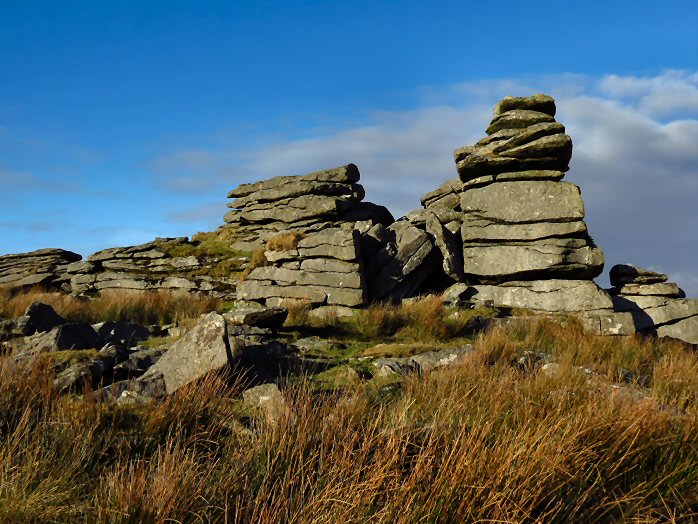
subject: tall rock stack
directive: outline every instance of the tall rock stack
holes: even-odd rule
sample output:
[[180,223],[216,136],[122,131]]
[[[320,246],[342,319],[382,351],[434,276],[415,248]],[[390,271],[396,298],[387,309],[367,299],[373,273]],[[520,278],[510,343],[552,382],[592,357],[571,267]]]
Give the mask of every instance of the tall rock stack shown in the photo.
[[555,121],[555,102],[545,94],[525,98],[506,97],[497,104],[485,138],[473,145],[457,149],[454,154],[460,183],[451,180],[422,199],[427,209],[447,217],[455,212],[459,215],[463,260],[463,279],[469,286],[466,295],[473,301],[545,311],[575,312],[580,311],[612,313],[611,299],[590,280],[602,273],[604,255],[590,237],[584,222],[584,207],[578,186],[562,180],[568,167],[572,152],[572,143],[563,125]]
[[388,225],[393,222],[393,217],[385,207],[362,201],[365,195],[364,187],[357,183],[361,177],[358,169],[353,163],[344,166],[299,176],[282,176],[250,184],[242,184],[227,195],[234,200],[227,205],[233,209],[225,215],[225,221],[230,227],[234,227],[240,240],[235,247],[242,250],[252,251],[263,246],[266,241],[281,233],[291,231],[313,232],[361,221],[367,221]]

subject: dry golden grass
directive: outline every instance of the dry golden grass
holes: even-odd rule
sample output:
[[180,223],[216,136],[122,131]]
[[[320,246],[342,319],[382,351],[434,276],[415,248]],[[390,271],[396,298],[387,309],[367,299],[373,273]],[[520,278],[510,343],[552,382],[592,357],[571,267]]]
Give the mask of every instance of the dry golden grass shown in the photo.
[[266,257],[264,248],[261,248],[254,251],[251,256],[250,260],[248,264],[240,275],[240,281],[244,281],[249,275],[253,270],[259,267],[265,267],[271,264]]
[[[174,394],[161,404],[126,407],[107,406],[55,395],[46,365],[38,361],[31,367],[10,366],[7,358],[0,358],[0,522],[317,522],[321,523],[506,522],[691,522],[698,519],[698,358],[686,345],[652,339],[601,337],[586,334],[573,322],[535,321],[515,329],[494,328],[476,339],[472,356],[456,368],[407,378],[399,389],[368,383],[353,390],[317,395],[306,381],[290,385],[283,391],[294,416],[274,423],[245,411],[237,401],[241,386],[211,375]],[[560,363],[560,373],[549,375],[511,365],[527,349],[548,353]],[[628,386],[642,395],[623,395],[613,388],[618,366],[652,377],[648,388]],[[434,319],[432,303],[411,311],[412,319]],[[591,378],[575,370],[577,365],[591,366],[598,374]]]
[[280,234],[273,237],[267,241],[266,246],[268,250],[276,251],[291,250],[296,248],[301,240],[306,237],[305,233],[298,231],[292,231]]
[[283,301],[282,306],[286,308],[288,312],[288,315],[285,324],[288,326],[302,326],[313,325],[309,315],[311,308],[309,301],[299,300],[292,300],[288,299]]
[[72,322],[128,321],[144,324],[158,324],[162,325],[177,322],[185,319],[198,317],[203,314],[217,309],[222,303],[216,299],[184,292],[174,292],[161,290],[144,292],[134,292],[123,290],[106,290],[98,297],[91,299],[77,299],[71,296],[59,293],[50,293],[39,290],[13,295],[6,291],[0,293],[0,318],[15,318],[22,315],[28,306],[35,300],[51,305],[62,316]]
[[[320,328],[324,327],[351,338],[366,341],[423,342],[439,342],[463,336],[468,322],[473,316],[480,315],[490,317],[499,314],[496,310],[487,309],[463,310],[460,315],[454,317],[448,316],[441,295],[427,295],[411,302],[397,305],[387,302],[375,303],[359,311],[354,317],[340,318],[330,316],[323,320],[314,319],[307,322],[311,327]],[[293,324],[298,327],[304,323],[298,321]]]

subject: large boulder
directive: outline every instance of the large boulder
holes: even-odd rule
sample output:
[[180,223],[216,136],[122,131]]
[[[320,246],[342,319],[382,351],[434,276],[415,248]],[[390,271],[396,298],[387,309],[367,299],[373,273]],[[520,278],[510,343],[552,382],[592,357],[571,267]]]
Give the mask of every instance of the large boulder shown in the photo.
[[38,301],[33,301],[27,308],[24,315],[27,321],[23,322],[25,335],[30,335],[36,332],[45,332],[50,331],[56,327],[66,323],[66,320],[61,316],[57,314],[51,306]]
[[461,194],[461,208],[464,215],[497,223],[516,223],[565,222],[577,221],[584,218],[584,208],[578,187],[568,182],[544,181],[509,181],[490,184],[484,187],[468,189]]
[[213,312],[206,315],[188,332],[180,339],[172,345],[146,373],[139,381],[147,380],[152,376],[162,376],[167,394],[172,393],[182,387],[196,380],[208,372],[220,370],[234,363],[235,359],[239,354],[241,344],[239,340],[228,336],[228,326],[224,317],[217,313]]
[[591,281],[585,280],[550,279],[550,280],[517,281],[507,282],[496,285],[470,285],[462,295],[474,305],[488,305],[497,307],[522,308],[537,312],[560,313],[572,313],[598,311],[613,312],[613,303],[610,296]]
[[18,346],[20,350],[24,350],[30,353],[39,353],[68,350],[75,350],[94,349],[102,347],[104,342],[91,325],[82,323],[67,323],[56,327],[49,331],[44,333],[38,333],[30,337],[27,337],[22,344]]
[[603,271],[604,257],[600,249],[583,239],[571,238],[552,238],[528,242],[490,243],[464,243],[464,272],[483,282],[494,282],[527,279],[555,279],[559,278],[580,279],[591,279],[599,275]]

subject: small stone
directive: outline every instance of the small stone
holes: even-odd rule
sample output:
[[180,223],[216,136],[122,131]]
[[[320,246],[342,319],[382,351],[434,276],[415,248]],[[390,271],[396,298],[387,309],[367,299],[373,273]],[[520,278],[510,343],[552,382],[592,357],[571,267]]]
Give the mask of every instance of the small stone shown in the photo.
[[243,392],[243,401],[249,406],[256,409],[260,409],[270,423],[275,423],[290,416],[290,409],[278,387],[274,384],[269,383],[251,388]]

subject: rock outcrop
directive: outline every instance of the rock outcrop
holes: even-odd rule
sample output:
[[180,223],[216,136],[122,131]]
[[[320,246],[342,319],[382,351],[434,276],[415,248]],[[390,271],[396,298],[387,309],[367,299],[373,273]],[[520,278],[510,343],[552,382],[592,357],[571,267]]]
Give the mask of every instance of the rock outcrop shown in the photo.
[[357,222],[366,221],[388,225],[393,222],[393,217],[385,207],[362,201],[365,195],[364,187],[357,183],[361,177],[358,169],[353,163],[344,166],[297,176],[281,176],[255,183],[240,185],[227,195],[234,200],[227,205],[233,209],[225,215],[225,222],[235,229],[238,237],[237,248],[249,251],[263,247],[265,242],[278,234],[291,231],[315,232]]
[[361,247],[361,236],[358,230],[348,227],[323,230],[309,234],[298,240],[296,245],[266,250],[264,255],[269,265],[253,269],[247,277],[238,287],[237,297],[241,300],[262,302],[270,306],[278,305],[287,300],[302,300],[313,306],[329,305],[354,307],[364,305],[367,301],[367,288],[364,274]]
[[659,336],[677,338],[693,344],[698,344],[698,299],[686,299],[683,291],[674,283],[667,282],[668,276],[650,270],[624,264],[614,266],[610,272],[611,283],[614,287],[610,291],[613,297],[613,304],[616,311],[631,313],[637,331]]
[[610,297],[590,280],[602,272],[604,261],[603,254],[590,237],[584,222],[584,207],[578,186],[562,180],[571,158],[572,142],[563,125],[555,121],[555,104],[553,99],[543,94],[525,98],[504,98],[496,107],[485,138],[473,145],[456,150],[454,154],[459,178],[448,181],[421,198],[425,211],[414,218],[421,217],[442,255],[444,272],[453,280],[464,284],[454,286],[449,292],[470,303],[529,309],[544,312],[577,313],[613,318],[613,325],[624,324],[616,331],[627,332],[628,317],[615,315]]
[[484,284],[517,280],[548,279],[590,279],[602,273],[604,259],[603,254],[590,238],[584,220],[584,209],[579,188],[573,184],[561,181],[571,159],[572,143],[563,126],[554,120],[555,106],[551,97],[538,95],[528,98],[506,98],[496,106],[494,118],[487,130],[488,137],[471,146],[459,149],[454,154],[463,189],[460,194],[460,209],[462,213],[461,233],[465,274]]
[[[365,201],[358,168],[353,164],[297,176],[282,176],[239,186],[231,191],[226,223],[213,233],[202,233],[192,238],[166,238],[140,245],[101,250],[82,261],[80,255],[56,248],[0,257],[0,285],[15,293],[35,286],[89,297],[111,289],[136,291],[175,290],[249,302],[224,322],[228,325],[263,330],[285,317],[285,310],[272,309],[289,300],[302,300],[314,308],[317,315],[352,316],[357,308],[375,301],[399,301],[425,292],[444,292],[448,303],[525,309],[545,313],[580,314],[593,331],[611,334],[628,334],[636,331],[698,342],[698,300],[686,299],[682,290],[661,274],[624,264],[611,269],[612,290],[603,291],[592,281],[603,270],[604,256],[587,231],[580,187],[563,180],[572,155],[572,141],[556,118],[554,99],[541,94],[528,97],[505,97],[496,106],[484,139],[454,152],[457,175],[421,198],[423,207],[395,221],[387,208]],[[94,347],[98,340],[127,345],[147,335],[116,324],[99,327],[97,338],[36,306],[36,311],[0,323],[1,340],[30,339],[38,352],[50,347]],[[154,375],[142,384],[144,391],[160,387]]]
[[188,254],[196,251],[197,244],[184,237],[178,238],[160,238],[145,244],[133,246],[111,248],[94,253],[85,260],[68,266],[70,277],[70,288],[75,294],[94,295],[109,289],[119,289],[139,291],[158,290],[178,290],[201,293],[222,298],[234,296],[237,280],[233,275],[217,274],[214,267],[221,262],[221,257],[205,257]]
[[48,248],[27,253],[11,254],[0,256],[0,286],[8,288],[12,291],[28,290],[35,287],[53,291],[63,290],[70,279],[69,268],[71,264],[82,259],[81,255],[61,249]]

